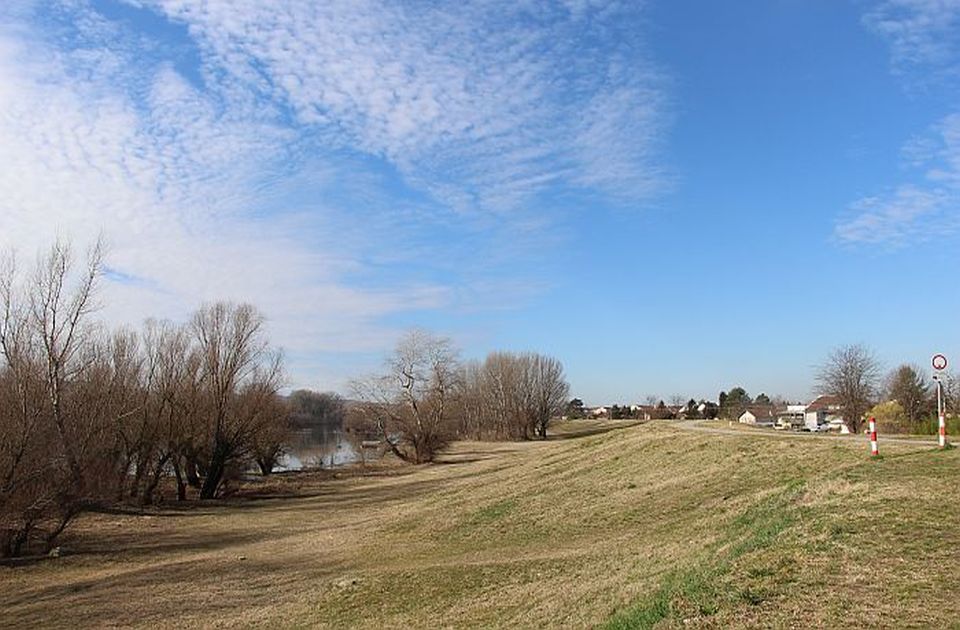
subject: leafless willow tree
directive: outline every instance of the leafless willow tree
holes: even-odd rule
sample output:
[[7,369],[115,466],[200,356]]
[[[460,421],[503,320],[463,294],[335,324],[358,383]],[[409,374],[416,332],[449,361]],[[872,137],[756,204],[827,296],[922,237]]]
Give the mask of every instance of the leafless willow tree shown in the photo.
[[290,410],[289,404],[279,396],[274,395],[266,401],[262,417],[265,421],[258,431],[254,432],[251,442],[251,453],[253,459],[264,476],[270,475],[279,464],[284,455],[289,450],[291,431],[289,422]]
[[859,433],[862,426],[864,416],[877,399],[881,374],[881,367],[879,361],[870,350],[861,345],[845,345],[833,350],[818,371],[817,378],[817,386],[819,393],[834,396],[838,399],[844,420],[851,433]]
[[137,445],[134,467],[136,474],[131,484],[130,495],[140,497],[140,503],[150,504],[163,477],[172,471],[176,480],[178,500],[186,500],[185,460],[199,452],[203,437],[200,429],[200,356],[193,345],[189,332],[185,327],[166,322],[147,320],[140,336],[144,357],[144,367],[141,382],[143,402],[133,443]]
[[195,315],[191,323],[199,355],[199,388],[198,407],[203,417],[206,441],[202,463],[204,478],[200,490],[200,498],[213,498],[219,491],[231,464],[249,455],[251,447],[259,435],[285,415],[285,411],[277,403],[277,395],[282,381],[281,355],[269,347],[263,331],[264,319],[251,305],[218,303],[203,307]]
[[454,435],[453,404],[459,373],[458,354],[449,339],[433,335],[424,331],[416,330],[404,335],[386,362],[386,373],[355,382],[354,389],[365,402],[364,411],[378,427],[390,449],[400,458],[415,463],[430,462]]
[[77,513],[103,499],[117,465],[117,451],[111,429],[131,403],[114,369],[125,360],[120,344],[107,339],[88,319],[95,307],[96,284],[102,267],[102,248],[98,245],[90,251],[82,269],[75,269],[70,247],[59,243],[39,259],[32,273],[20,273],[12,253],[0,269],[0,347],[3,361],[0,371],[0,399],[0,522],[0,553],[15,555],[36,536],[50,544]]

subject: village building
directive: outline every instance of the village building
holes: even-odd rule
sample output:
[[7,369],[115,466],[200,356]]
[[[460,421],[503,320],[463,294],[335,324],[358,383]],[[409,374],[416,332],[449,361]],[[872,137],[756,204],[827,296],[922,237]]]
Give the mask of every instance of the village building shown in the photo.
[[738,418],[738,423],[760,426],[772,427],[777,419],[774,406],[772,405],[753,405],[745,408],[745,409]]
[[826,428],[844,433],[849,432],[842,416],[840,402],[836,396],[826,395],[821,395],[809,404],[804,411],[804,429],[811,431],[821,431]]
[[776,414],[777,418],[776,423],[776,428],[798,430],[804,428],[804,421],[807,405],[798,404],[788,405],[779,409]]

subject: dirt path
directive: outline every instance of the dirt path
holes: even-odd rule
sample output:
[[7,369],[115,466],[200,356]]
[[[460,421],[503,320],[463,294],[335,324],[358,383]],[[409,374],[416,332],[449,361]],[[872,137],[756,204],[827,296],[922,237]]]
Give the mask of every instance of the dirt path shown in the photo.
[[[779,431],[774,429],[743,427],[723,427],[703,426],[703,421],[697,420],[688,420],[675,423],[680,429],[708,433],[738,436],[752,436],[772,438],[790,439],[862,441],[866,444],[868,440],[866,436],[845,435],[788,431]],[[895,443],[899,445],[907,445],[919,448],[936,448],[938,444],[935,436],[926,437],[886,437],[881,434],[877,437],[880,448],[885,443]]]

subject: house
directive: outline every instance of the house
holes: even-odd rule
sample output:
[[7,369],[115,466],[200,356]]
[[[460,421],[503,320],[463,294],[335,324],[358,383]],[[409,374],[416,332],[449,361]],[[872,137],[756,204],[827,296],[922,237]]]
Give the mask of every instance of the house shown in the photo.
[[589,409],[589,416],[593,418],[609,417],[609,410],[603,406],[598,407]]
[[771,405],[755,405],[746,407],[738,418],[738,423],[760,426],[773,426],[776,419],[775,408]]
[[829,395],[820,395],[804,409],[804,429],[814,431],[821,430],[825,425],[834,428],[846,434],[846,426],[843,420],[839,401],[837,397]]
[[804,427],[804,416],[808,405],[798,404],[796,405],[788,405],[778,410],[776,424],[778,428],[798,430]]

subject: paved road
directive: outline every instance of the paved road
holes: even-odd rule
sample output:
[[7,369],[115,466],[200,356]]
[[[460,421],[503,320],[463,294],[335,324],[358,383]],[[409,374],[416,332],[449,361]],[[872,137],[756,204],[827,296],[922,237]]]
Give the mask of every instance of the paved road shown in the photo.
[[[867,436],[861,436],[776,430],[771,428],[732,428],[703,426],[702,421],[694,420],[679,421],[676,425],[683,429],[708,433],[728,435],[790,439],[850,440],[859,440],[867,443]],[[886,437],[881,434],[878,438],[879,446],[890,442],[924,448],[931,448],[939,446],[935,435],[928,438]]]

